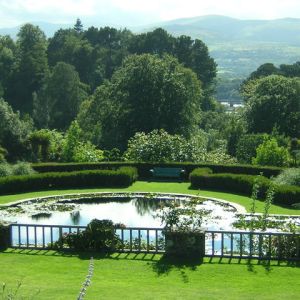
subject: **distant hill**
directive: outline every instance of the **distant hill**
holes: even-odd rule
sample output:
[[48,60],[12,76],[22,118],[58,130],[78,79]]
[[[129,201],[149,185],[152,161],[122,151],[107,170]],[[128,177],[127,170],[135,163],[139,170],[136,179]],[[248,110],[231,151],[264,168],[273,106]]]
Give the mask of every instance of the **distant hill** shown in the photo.
[[300,46],[300,19],[289,18],[272,20],[243,20],[222,16],[211,15],[191,18],[179,19],[157,24],[155,26],[161,26],[175,35],[188,34],[195,38],[196,37],[201,37],[205,42],[210,43],[234,41],[254,42],[275,43],[286,43],[290,45],[295,45]]
[[174,35],[186,35],[203,40],[207,44],[211,54],[218,64],[220,76],[225,73],[226,77],[238,78],[242,78],[246,77],[259,66],[264,63],[269,62],[273,63],[277,65],[284,64],[291,64],[300,60],[300,19],[294,19],[290,18],[273,20],[241,20],[223,16],[211,15],[191,18],[179,19],[155,24],[143,29],[143,31],[149,31],[156,27],[161,27]]
[[[267,62],[273,63],[277,65],[284,64],[290,64],[300,60],[300,19],[289,18],[273,20],[241,20],[223,16],[212,15],[190,18],[178,19],[166,22],[158,23],[147,26],[139,26],[130,28],[134,33],[152,30],[157,27],[161,27],[165,29],[173,35],[188,35],[194,38],[198,38],[202,40],[207,44],[211,54],[218,64],[219,75],[225,74],[226,78],[245,78],[260,65]],[[61,28],[68,28],[73,27],[73,24],[53,24],[44,22],[32,23],[38,25],[45,33],[49,37],[53,36],[54,32]],[[8,34],[15,38],[20,26],[13,28],[0,28],[0,35]],[[101,26],[101,24],[84,24],[86,28],[90,26]]]

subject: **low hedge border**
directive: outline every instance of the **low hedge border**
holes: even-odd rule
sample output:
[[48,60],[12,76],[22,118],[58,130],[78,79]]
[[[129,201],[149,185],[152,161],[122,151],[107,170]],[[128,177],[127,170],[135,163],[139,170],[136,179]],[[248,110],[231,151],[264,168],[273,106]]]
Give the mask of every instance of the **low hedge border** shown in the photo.
[[[257,176],[252,175],[238,174],[230,174],[226,173],[220,174],[203,174],[203,169],[195,169],[190,175],[191,186],[194,188],[205,188],[219,190],[232,193],[242,194],[247,196],[251,196],[253,187],[254,181]],[[300,189],[299,187],[284,185],[277,185],[274,187],[275,191],[273,202],[276,204],[287,206],[300,202]],[[265,198],[266,192],[269,187],[271,183],[271,180],[267,178],[262,176],[260,179],[260,188],[258,196],[261,200]]]
[[130,167],[122,167],[116,170],[93,170],[69,172],[56,172],[18,176],[11,176],[0,178],[0,195],[4,194],[24,192],[38,190],[46,189],[69,188],[99,187],[122,187],[131,185],[137,178],[137,169]]
[[172,167],[181,168],[186,171],[185,175],[185,179],[188,180],[190,174],[194,169],[199,168],[209,168],[215,173],[226,173],[241,174],[258,175],[262,172],[264,176],[269,178],[273,176],[277,176],[283,169],[278,167],[264,167],[249,165],[228,165],[206,164],[184,163],[159,163],[125,162],[104,162],[102,163],[38,163],[32,164],[32,168],[36,171],[40,173],[49,172],[67,172],[85,170],[106,169],[116,169],[123,166],[133,167],[137,168],[139,177],[141,179],[147,179],[151,178],[150,168],[151,170],[155,167]]

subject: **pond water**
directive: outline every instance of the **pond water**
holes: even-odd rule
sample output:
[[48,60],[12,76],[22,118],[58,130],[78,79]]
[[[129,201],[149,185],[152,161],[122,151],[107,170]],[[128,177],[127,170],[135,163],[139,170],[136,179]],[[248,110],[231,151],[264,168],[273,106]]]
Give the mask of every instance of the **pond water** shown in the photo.
[[[27,201],[6,209],[0,208],[0,220],[10,222],[21,224],[36,224],[69,225],[80,225],[85,226],[93,219],[109,219],[116,223],[121,223],[129,227],[164,227],[157,215],[160,208],[167,201],[187,201],[192,197],[180,195],[164,195],[118,194],[99,194],[89,196],[85,195],[81,196],[77,196],[52,197]],[[203,227],[210,230],[229,230],[233,229],[232,224],[236,219],[235,215],[237,211],[235,207],[225,203],[207,199],[203,199],[203,202],[196,208],[208,210],[211,213],[203,219]]]

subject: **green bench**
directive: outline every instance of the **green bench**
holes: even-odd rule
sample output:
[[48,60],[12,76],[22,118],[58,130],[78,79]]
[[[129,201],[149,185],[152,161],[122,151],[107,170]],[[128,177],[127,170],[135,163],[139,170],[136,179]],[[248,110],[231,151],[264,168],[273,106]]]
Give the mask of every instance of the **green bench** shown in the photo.
[[153,178],[173,178],[180,179],[185,172],[186,171],[180,168],[175,168],[159,167],[155,167],[149,171],[152,173]]

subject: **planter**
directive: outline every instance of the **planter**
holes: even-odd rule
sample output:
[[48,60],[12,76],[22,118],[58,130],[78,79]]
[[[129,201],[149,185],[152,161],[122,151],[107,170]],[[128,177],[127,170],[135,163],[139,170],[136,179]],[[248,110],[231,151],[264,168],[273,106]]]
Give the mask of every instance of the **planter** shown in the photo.
[[6,225],[0,223],[0,250],[3,250],[7,249],[10,245],[10,227]]
[[205,253],[205,232],[203,231],[192,232],[180,231],[164,231],[165,239],[165,250],[167,255],[183,257],[195,258],[204,257]]

